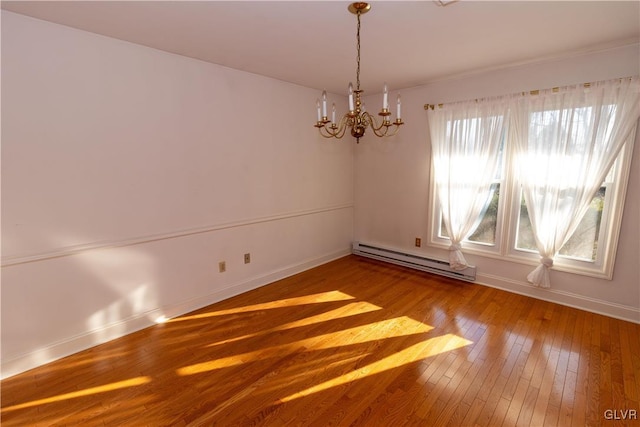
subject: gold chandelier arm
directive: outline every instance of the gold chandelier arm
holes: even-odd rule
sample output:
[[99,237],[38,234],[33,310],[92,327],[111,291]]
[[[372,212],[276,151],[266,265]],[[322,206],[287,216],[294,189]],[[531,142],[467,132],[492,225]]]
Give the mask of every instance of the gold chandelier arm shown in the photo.
[[378,125],[377,119],[368,112],[364,112],[363,115],[367,117],[367,121],[371,127],[374,133],[378,136],[385,136],[389,127],[383,118],[382,124]]
[[329,125],[328,127],[326,123],[324,126],[320,127],[319,128],[320,135],[324,137],[325,138],[340,138],[337,136],[339,129],[333,131]]
[[389,137],[394,136],[398,132],[400,125],[404,124],[401,120],[393,122],[384,119],[390,116],[384,116],[381,124],[378,125],[376,118],[369,113],[365,111],[362,115],[370,126],[375,135],[379,137]]
[[338,125],[336,125],[330,122],[322,124],[321,122],[315,126],[318,127],[320,134],[325,138],[335,138],[339,139],[343,137],[349,124],[349,120],[350,118],[348,114],[345,114],[341,119]]
[[360,113],[363,118],[363,122],[367,125],[365,126],[370,126],[374,131],[374,132],[378,131],[384,127],[384,123],[380,125],[378,125],[376,118],[370,114],[371,113],[365,111],[365,112]]
[[335,135],[330,133],[330,130],[325,127],[327,126],[322,126],[324,127],[319,128],[319,132],[322,137],[327,138],[331,138],[336,137]]
[[[399,131],[400,125],[405,124],[401,122],[400,123],[394,122],[387,125],[386,124],[386,129],[384,130],[384,134],[380,135],[374,130],[374,133],[378,136],[391,137],[395,135]],[[392,128],[390,127],[393,126]]]

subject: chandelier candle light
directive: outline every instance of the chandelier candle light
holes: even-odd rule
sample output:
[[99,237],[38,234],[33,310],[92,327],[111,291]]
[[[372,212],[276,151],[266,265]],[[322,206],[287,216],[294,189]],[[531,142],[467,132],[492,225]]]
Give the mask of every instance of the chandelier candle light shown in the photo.
[[349,112],[343,115],[339,122],[336,122],[336,111],[335,104],[333,102],[330,120],[327,113],[327,98],[326,91],[322,91],[322,100],[318,99],[316,103],[317,111],[317,121],[314,126],[318,128],[322,136],[326,138],[342,138],[349,127],[351,135],[356,138],[356,142],[359,143],[359,139],[364,136],[366,129],[370,126],[374,134],[379,137],[393,136],[398,132],[400,125],[404,124],[401,118],[401,100],[399,94],[397,98],[397,112],[395,121],[391,121],[389,108],[387,83],[384,83],[382,108],[378,115],[382,117],[382,122],[379,126],[374,116],[366,112],[361,100],[360,77],[360,16],[370,10],[371,5],[365,2],[357,2],[349,5],[348,10],[357,16],[357,59],[356,86],[355,91],[350,81],[348,88],[348,94]]

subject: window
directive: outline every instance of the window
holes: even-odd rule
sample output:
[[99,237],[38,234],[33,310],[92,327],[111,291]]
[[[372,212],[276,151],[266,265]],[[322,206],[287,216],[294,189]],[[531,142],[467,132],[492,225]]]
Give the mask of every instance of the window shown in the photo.
[[[632,144],[626,143],[610,170],[576,229],[554,258],[554,269],[610,279],[612,274],[618,235],[620,228],[624,197],[629,173]],[[537,265],[540,259],[532,229],[527,207],[522,194],[521,186],[514,171],[515,165],[512,159],[507,138],[503,143],[500,150],[500,165],[485,206],[474,230],[463,242],[464,252],[473,253]],[[430,199],[433,215],[430,227],[430,245],[448,248],[450,243],[435,193],[434,180],[432,180]],[[580,138],[580,126],[573,128],[574,138]],[[585,108],[585,115],[589,113]]]
[[468,265],[462,251],[475,252],[538,264],[527,276],[527,280],[536,286],[547,288],[551,286],[549,271],[551,267],[603,277],[611,278],[629,170],[630,156],[640,111],[640,78],[633,77],[480,100],[455,103],[427,111],[431,137],[432,159],[432,204],[431,243],[448,246],[451,269],[463,269]]
[[[633,145],[628,143],[621,151],[606,178],[591,201],[588,209],[580,221],[576,229],[554,258],[554,269],[611,279],[617,241],[621,223],[624,198],[629,172]],[[512,237],[508,243],[507,257],[519,261],[529,262],[534,265],[540,258],[533,235],[528,210],[518,183],[514,181],[514,189],[512,193],[512,204],[509,217],[511,221],[509,233]]]

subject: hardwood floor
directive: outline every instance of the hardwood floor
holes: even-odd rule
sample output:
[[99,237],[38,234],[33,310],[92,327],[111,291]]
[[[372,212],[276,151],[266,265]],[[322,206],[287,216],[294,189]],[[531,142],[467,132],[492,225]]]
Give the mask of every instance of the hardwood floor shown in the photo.
[[68,425],[99,426],[272,425],[451,426],[556,426],[640,426],[640,325],[481,286],[349,256],[300,274],[2,381],[2,426]]

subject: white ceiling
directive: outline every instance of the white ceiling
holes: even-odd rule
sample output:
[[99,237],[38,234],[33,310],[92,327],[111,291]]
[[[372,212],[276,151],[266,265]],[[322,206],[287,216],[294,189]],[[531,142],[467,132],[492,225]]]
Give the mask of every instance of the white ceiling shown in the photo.
[[[441,7],[436,1],[420,1],[374,1],[370,12],[362,16],[362,63],[361,76],[362,88],[369,93],[379,92],[385,80],[392,89],[400,89],[465,74],[640,42],[640,1],[457,1]],[[310,87],[340,93],[345,92],[348,81],[355,81],[355,45],[356,17],[347,11],[348,2],[341,1],[1,1],[3,9],[155,48]]]

